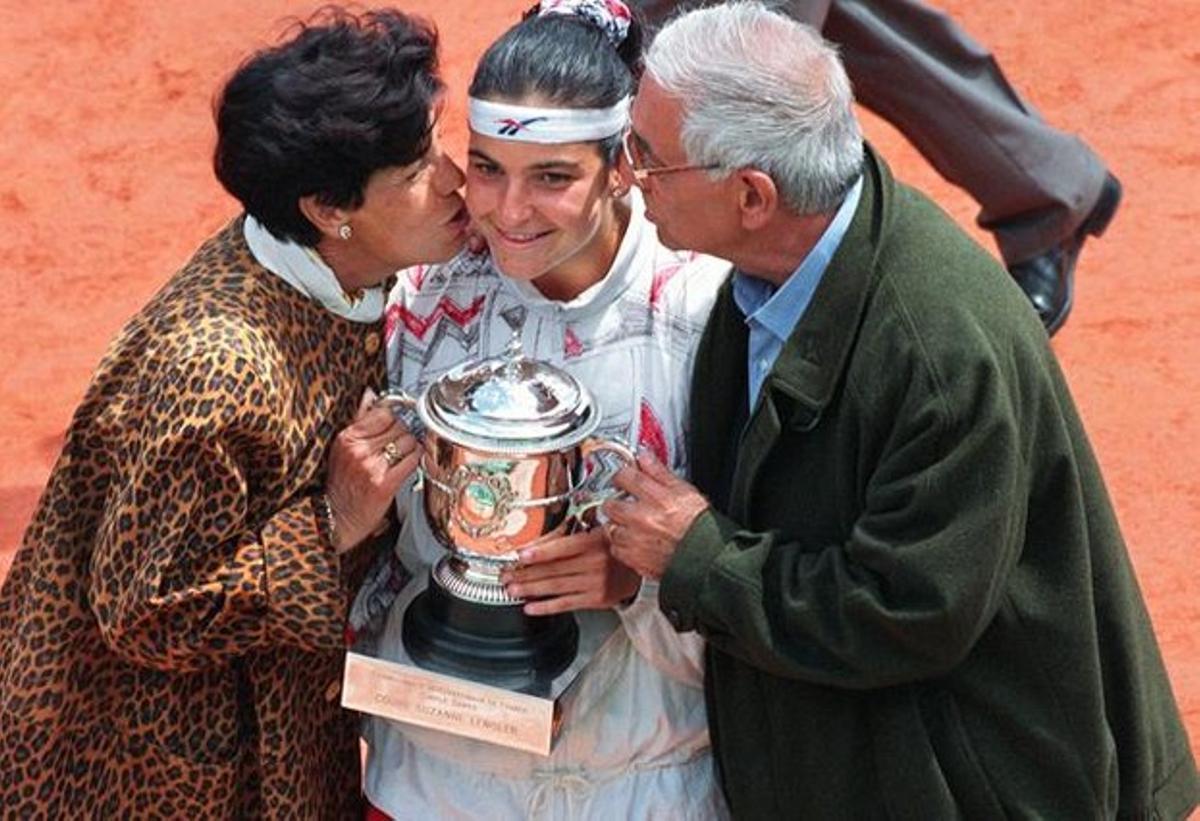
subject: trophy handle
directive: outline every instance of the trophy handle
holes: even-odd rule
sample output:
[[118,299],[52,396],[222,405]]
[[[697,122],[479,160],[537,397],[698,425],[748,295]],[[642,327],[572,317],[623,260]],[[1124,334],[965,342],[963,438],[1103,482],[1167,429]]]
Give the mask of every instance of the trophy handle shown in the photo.
[[594,522],[595,512],[605,501],[621,494],[611,483],[613,478],[620,469],[636,462],[636,456],[631,448],[617,441],[598,437],[589,437],[580,444],[580,458],[578,466],[581,475],[572,494],[568,517],[576,522],[577,526],[585,528]]
[[384,406],[390,409],[395,417],[406,426],[411,434],[419,440],[424,440],[425,428],[417,410],[419,399],[399,388],[389,388],[381,393],[375,400],[375,406]]

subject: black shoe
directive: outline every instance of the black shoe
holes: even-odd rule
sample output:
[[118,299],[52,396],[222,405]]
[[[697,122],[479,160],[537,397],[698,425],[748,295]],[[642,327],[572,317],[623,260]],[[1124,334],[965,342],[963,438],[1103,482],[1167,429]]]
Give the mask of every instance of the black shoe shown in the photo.
[[1122,185],[1114,175],[1108,173],[1095,205],[1074,234],[1058,245],[1032,258],[1009,266],[1009,272],[1028,297],[1050,335],[1054,334],[1065,322],[1072,307],[1074,270],[1083,244],[1087,237],[1102,235],[1115,214],[1122,195]]

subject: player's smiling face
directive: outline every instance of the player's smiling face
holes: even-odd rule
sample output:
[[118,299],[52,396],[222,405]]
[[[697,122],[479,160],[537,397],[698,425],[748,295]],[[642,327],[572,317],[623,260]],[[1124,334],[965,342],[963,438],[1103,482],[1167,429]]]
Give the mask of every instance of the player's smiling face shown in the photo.
[[466,191],[466,204],[478,230],[485,238],[496,266],[506,276],[535,283],[547,296],[577,293],[604,276],[619,244],[621,234],[612,193],[618,173],[603,160],[597,142],[553,144],[529,143],[470,133]]

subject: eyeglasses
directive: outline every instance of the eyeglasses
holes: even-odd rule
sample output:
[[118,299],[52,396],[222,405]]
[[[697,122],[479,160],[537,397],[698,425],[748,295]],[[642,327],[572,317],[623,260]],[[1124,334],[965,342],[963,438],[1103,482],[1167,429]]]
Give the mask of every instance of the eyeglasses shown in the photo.
[[623,155],[634,181],[639,185],[643,185],[650,178],[654,176],[696,170],[712,171],[721,167],[719,163],[701,164],[685,164],[661,166],[645,166],[633,141],[633,132],[630,127],[623,132],[621,140]]

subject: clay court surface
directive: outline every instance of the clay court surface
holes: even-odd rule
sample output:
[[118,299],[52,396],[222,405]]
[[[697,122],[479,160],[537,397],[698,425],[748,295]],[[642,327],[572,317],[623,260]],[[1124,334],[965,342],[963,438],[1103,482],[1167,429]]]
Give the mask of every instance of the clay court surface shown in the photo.
[[[275,39],[284,17],[308,14],[317,4],[282,0],[88,0],[46,0],[36,4],[0,0],[0,266],[7,295],[0,305],[0,577],[6,571],[60,447],[62,434],[109,339],[201,241],[237,212],[210,174],[211,98],[219,83],[246,53]],[[1161,0],[1095,4],[1074,0],[1018,0],[1008,3],[954,1],[940,3],[994,50],[1015,84],[1053,123],[1082,134],[1126,184],[1125,204],[1104,238],[1088,244],[1079,270],[1075,314],[1053,341],[1098,452],[1193,741],[1200,741],[1200,602],[1194,572],[1200,517],[1200,209],[1200,57],[1195,0]],[[453,95],[445,133],[460,158],[466,141],[462,97],[476,55],[527,4],[522,0],[407,0],[403,8],[434,18],[443,36],[445,72]],[[867,115],[868,133],[902,177],[932,193],[961,224],[974,230],[972,201],[942,181],[891,127]]]

